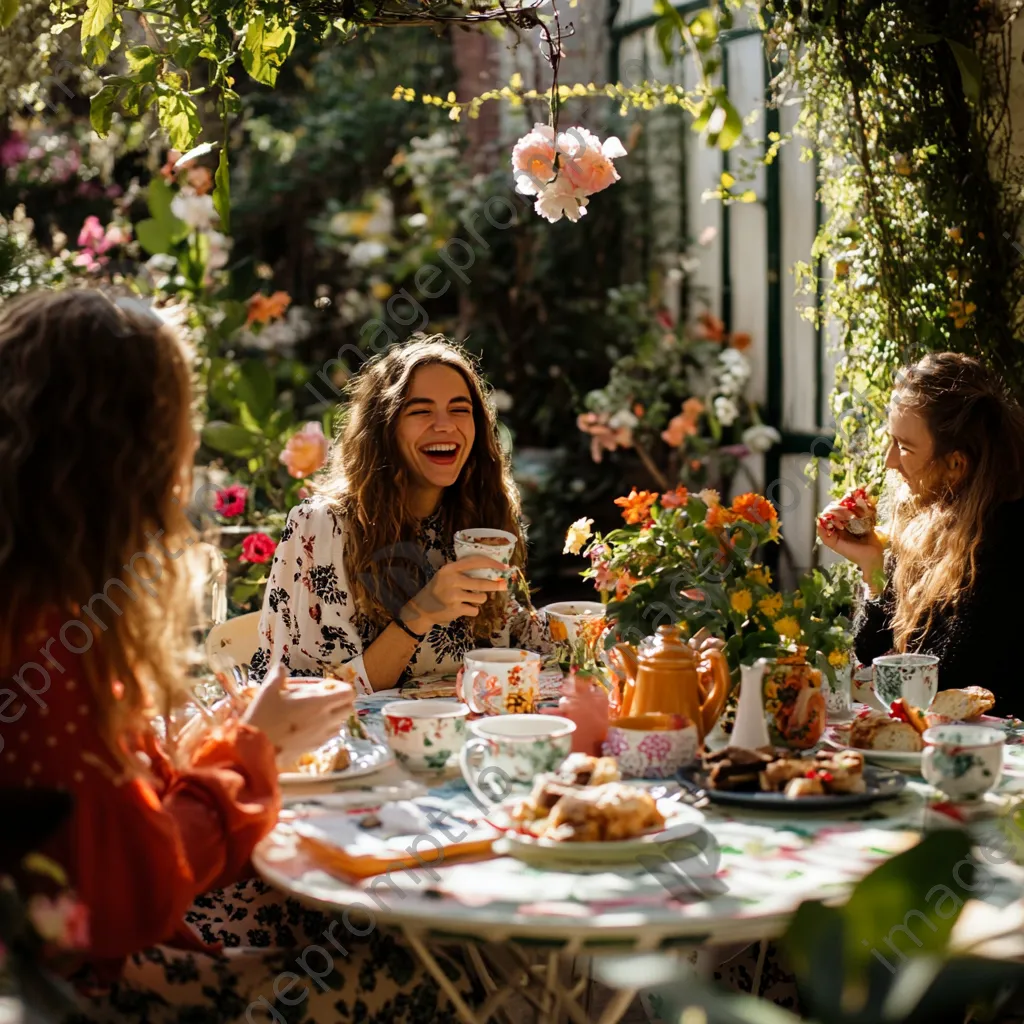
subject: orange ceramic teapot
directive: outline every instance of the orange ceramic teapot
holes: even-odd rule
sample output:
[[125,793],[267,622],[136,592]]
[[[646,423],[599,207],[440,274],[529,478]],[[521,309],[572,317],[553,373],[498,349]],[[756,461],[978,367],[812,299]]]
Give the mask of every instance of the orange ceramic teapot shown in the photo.
[[723,709],[730,688],[731,678],[726,658],[713,641],[706,641],[696,650],[686,643],[677,627],[663,625],[657,629],[657,634],[642,641],[638,650],[624,642],[613,647],[626,678],[620,716],[651,714],[682,714],[695,724],[700,740],[712,729]]

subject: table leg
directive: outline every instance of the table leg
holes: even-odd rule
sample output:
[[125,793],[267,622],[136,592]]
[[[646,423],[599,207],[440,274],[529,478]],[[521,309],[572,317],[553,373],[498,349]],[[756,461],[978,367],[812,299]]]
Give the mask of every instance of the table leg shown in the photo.
[[768,940],[762,940],[760,944],[759,953],[756,965],[751,992],[754,997],[759,998],[763,971],[765,963],[768,946]]
[[403,935],[441,989],[449,998],[463,1024],[487,1024],[488,1017],[478,1017],[465,1002],[457,989],[442,969],[427,946],[418,934],[410,929],[402,928]]

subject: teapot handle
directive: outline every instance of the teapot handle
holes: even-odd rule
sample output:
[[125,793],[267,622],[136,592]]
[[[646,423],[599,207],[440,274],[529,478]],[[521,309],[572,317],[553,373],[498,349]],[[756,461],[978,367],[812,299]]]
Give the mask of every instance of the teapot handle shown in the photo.
[[702,694],[707,693],[702,699],[701,710],[705,736],[713,728],[723,710],[731,685],[731,676],[726,658],[721,650],[712,648],[702,651],[699,673]]

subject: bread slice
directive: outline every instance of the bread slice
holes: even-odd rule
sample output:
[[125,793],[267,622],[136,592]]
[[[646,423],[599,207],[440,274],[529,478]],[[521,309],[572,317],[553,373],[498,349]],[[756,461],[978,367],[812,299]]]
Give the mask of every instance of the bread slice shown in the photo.
[[962,689],[951,689],[938,692],[928,708],[926,715],[930,724],[939,724],[952,721],[967,721],[979,717],[989,711],[995,705],[995,697],[990,691],[979,686],[970,686]]
[[923,748],[923,743],[920,733],[909,723],[890,718],[883,712],[875,711],[855,721],[851,729],[850,745],[855,748],[904,752],[920,752]]

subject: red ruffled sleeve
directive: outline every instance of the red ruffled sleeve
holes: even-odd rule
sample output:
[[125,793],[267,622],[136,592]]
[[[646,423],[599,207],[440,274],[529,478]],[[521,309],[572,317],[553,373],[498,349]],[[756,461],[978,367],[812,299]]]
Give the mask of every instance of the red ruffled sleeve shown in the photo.
[[106,747],[94,722],[95,706],[77,659],[56,645],[50,649],[63,671],[49,665],[50,686],[35,699],[18,691],[19,700],[5,704],[0,719],[0,787],[67,789],[76,803],[70,821],[46,851],[66,869],[79,896],[89,910],[90,960],[120,959],[155,944],[176,938],[198,942],[184,923],[184,914],[198,894],[239,879],[255,844],[274,827],[280,807],[274,751],[269,739],[252,727],[234,725],[217,729],[197,750],[187,771],[174,771],[151,734],[142,745],[153,765],[153,781],[127,776]]

